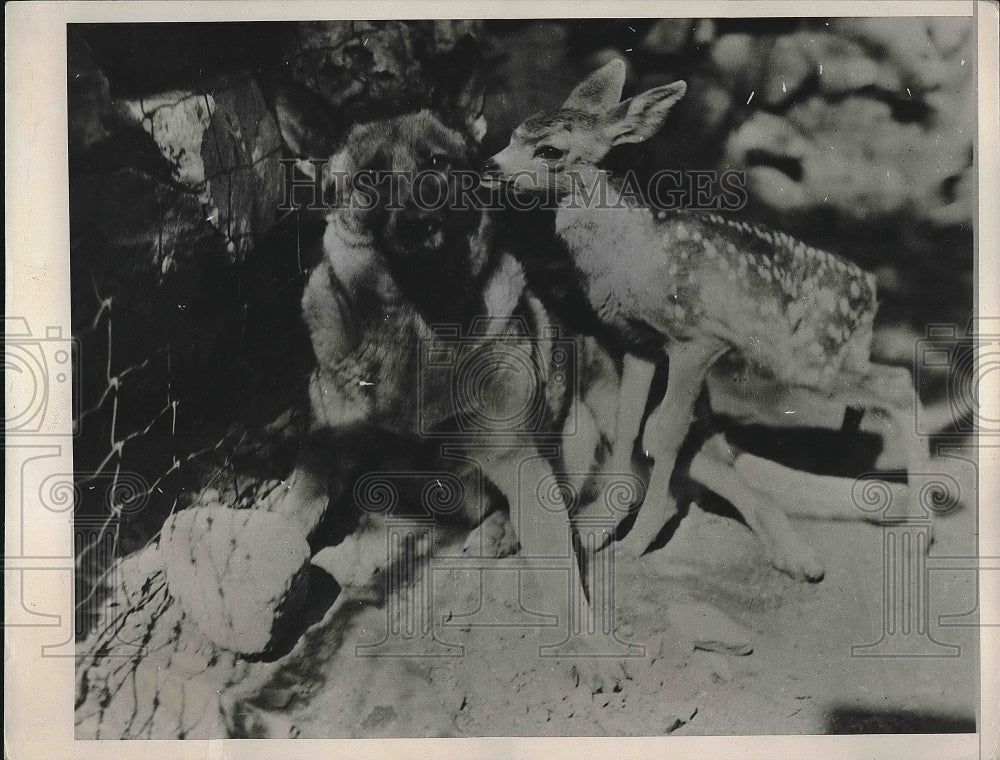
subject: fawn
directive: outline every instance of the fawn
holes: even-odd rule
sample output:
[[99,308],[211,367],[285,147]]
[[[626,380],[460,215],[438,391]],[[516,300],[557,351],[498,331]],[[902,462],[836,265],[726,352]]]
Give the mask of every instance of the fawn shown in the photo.
[[[783,233],[712,214],[658,212],[623,197],[619,187],[600,163],[614,146],[645,141],[661,128],[672,106],[686,93],[682,80],[655,88],[620,103],[626,66],[616,58],[580,82],[560,108],[531,116],[514,130],[508,146],[488,160],[482,171],[485,182],[525,195],[555,200],[554,231],[560,245],[551,247],[545,260],[524,258],[530,282],[557,310],[583,304],[595,321],[595,330],[627,352],[614,444],[616,466],[628,461],[640,427],[654,362],[668,356],[669,374],[665,396],[646,422],[641,445],[655,459],[646,498],[632,529],[621,543],[627,554],[642,554],[675,511],[667,488],[680,444],[690,424],[694,405],[709,370],[722,355],[733,351],[786,386],[807,389],[851,408],[883,411],[897,434],[913,430],[916,394],[907,370],[873,363],[869,357],[876,303],[874,278],[853,263],[804,244]],[[733,501],[769,550],[776,565],[795,576],[816,579],[823,572],[810,548],[792,533],[786,518],[763,497]],[[929,454],[926,442],[911,432],[905,446],[909,473],[924,473]],[[716,471],[717,491],[728,498],[745,496],[733,471],[723,468]]]

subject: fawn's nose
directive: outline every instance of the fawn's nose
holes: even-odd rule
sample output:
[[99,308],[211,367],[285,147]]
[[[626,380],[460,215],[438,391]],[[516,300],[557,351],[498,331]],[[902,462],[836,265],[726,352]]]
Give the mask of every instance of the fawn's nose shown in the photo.
[[485,175],[496,174],[500,173],[500,165],[492,158],[485,161],[481,168],[480,172]]

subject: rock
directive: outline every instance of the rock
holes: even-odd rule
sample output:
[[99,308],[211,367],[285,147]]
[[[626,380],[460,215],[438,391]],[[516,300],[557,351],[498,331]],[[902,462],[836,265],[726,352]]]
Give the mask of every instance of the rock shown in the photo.
[[716,37],[717,32],[715,22],[711,19],[704,18],[696,20],[692,40],[696,46],[704,46],[710,44]]
[[284,147],[277,123],[256,80],[242,77],[213,90],[211,96],[215,104],[208,127],[209,131],[201,145],[206,183],[204,194],[217,212],[212,219],[237,255],[246,254],[269,231],[277,216],[276,209],[281,200],[282,180],[279,162]]
[[660,55],[672,55],[680,53],[684,48],[691,37],[696,23],[694,19],[682,18],[670,18],[656,21],[650,28],[639,44],[638,48],[644,52]]
[[698,101],[695,117],[698,123],[698,129],[706,136],[718,136],[720,131],[726,124],[733,109],[733,97],[727,89],[714,82],[699,75],[689,77],[689,92],[696,92]]
[[174,179],[190,187],[195,187],[204,182],[206,175],[202,157],[202,145],[215,108],[215,100],[209,93],[192,91],[187,92],[169,91],[131,100],[120,100],[114,104],[124,118],[137,124],[150,135],[172,168]]
[[145,94],[139,98],[117,101],[116,107],[121,115],[139,126],[150,135],[171,168],[175,181],[200,192],[208,210],[205,215],[225,236],[232,251],[244,254],[272,227],[281,192],[280,159],[283,144],[276,122],[255,80],[246,77],[233,79],[211,89]]
[[714,64],[719,73],[724,76],[734,77],[745,71],[750,66],[755,46],[754,38],[750,34],[740,33],[724,34],[717,40],[712,50],[711,57]]
[[[955,133],[946,138],[929,132],[918,123],[896,121],[890,104],[864,96],[850,96],[834,104],[818,96],[793,106],[783,115],[757,112],[727,139],[726,150],[731,165],[747,167],[749,192],[759,201],[785,213],[814,210],[831,210],[856,223],[873,222],[902,212],[930,216],[938,209],[960,202],[961,195],[953,190],[951,198],[943,188],[959,174],[969,159],[966,138]],[[945,219],[967,218],[972,208],[963,203],[967,210],[944,214]]]
[[[816,201],[798,177],[803,160],[814,148],[786,119],[770,113],[758,112],[729,135],[725,148],[728,159],[735,166],[745,167],[747,172],[747,187],[752,196],[784,211],[804,209]],[[783,162],[779,165],[773,164],[776,157]]]
[[934,89],[948,83],[955,75],[954,69],[946,61],[932,38],[930,20],[925,18],[843,18],[831,20],[830,30],[849,39],[856,40],[867,49],[877,51],[878,58],[894,66],[907,86],[920,90]]
[[160,548],[170,593],[209,639],[228,650],[244,653],[261,653],[271,648],[295,621],[305,605],[310,551],[306,538],[293,525],[266,511],[201,508],[183,511],[168,518],[161,531]]
[[696,649],[740,655],[750,654],[753,650],[752,642],[753,636],[749,630],[709,604],[697,602],[684,602],[669,605],[667,612],[667,619],[672,628],[689,641]]
[[[451,21],[447,20],[414,22],[391,20],[387,21],[316,21],[297,23],[280,51],[285,64],[282,76],[314,95],[335,114],[339,128],[344,131],[353,123],[369,119],[373,113],[410,110],[425,101],[430,83],[421,75],[435,57],[452,50],[465,34],[475,35],[481,30],[482,22],[465,20]],[[329,135],[335,140],[343,135]]]
[[808,78],[816,70],[807,52],[798,39],[790,36],[778,38],[771,50],[768,65],[768,73],[762,85],[761,97],[764,102],[770,105],[777,105],[793,97]]
[[855,91],[864,87],[872,86],[879,80],[879,65],[869,57],[861,46],[850,40],[830,34],[821,34],[810,38],[807,48],[816,67],[820,90],[824,93],[835,95]]
[[219,692],[245,678],[249,664],[214,646],[168,593],[160,548],[154,544],[117,562],[110,576],[111,593],[99,606],[100,625],[86,640],[79,642],[77,665],[76,737],[80,739],[143,739],[218,738],[226,735],[219,707]]
[[[745,169],[751,202],[774,211],[777,218],[792,219],[815,213],[851,224],[878,224],[891,219],[917,219],[932,227],[968,226],[974,205],[970,159],[974,124],[971,64],[971,25],[968,19],[872,19],[836,19],[822,26],[805,23],[801,29],[778,35],[743,33],[723,34],[711,44],[710,63],[687,75],[692,82],[701,77],[729,91],[738,110],[754,95],[725,141],[724,166]],[[692,85],[687,97],[691,113],[708,113],[706,87]],[[724,126],[727,122],[713,118],[708,120]]]
[[711,60],[722,81],[739,97],[746,98],[758,85],[762,75],[769,45],[768,41],[743,33],[731,33],[720,36],[711,48]]
[[958,17],[931,17],[926,20],[929,28],[930,37],[942,55],[951,56],[965,46],[972,33],[972,28],[966,19]]
[[89,47],[81,36],[70,27],[67,33],[67,85],[68,107],[68,140],[71,154],[84,151],[109,136],[104,121],[110,109],[110,84],[94,60]]

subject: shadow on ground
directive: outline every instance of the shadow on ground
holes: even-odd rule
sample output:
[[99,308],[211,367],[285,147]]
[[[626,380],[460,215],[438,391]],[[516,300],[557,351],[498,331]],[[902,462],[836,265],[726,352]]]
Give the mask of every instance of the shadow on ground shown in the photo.
[[973,733],[977,730],[974,716],[906,710],[883,710],[854,707],[835,707],[827,714],[827,732],[834,734],[914,733]]

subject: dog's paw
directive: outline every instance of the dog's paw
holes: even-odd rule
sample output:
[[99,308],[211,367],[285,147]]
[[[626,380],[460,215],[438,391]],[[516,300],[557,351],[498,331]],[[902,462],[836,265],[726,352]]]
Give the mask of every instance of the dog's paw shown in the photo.
[[513,526],[505,512],[499,511],[492,513],[478,526],[471,531],[463,547],[463,553],[474,556],[479,556],[491,558],[499,558],[516,554],[518,547],[518,541]]
[[[247,684],[242,684],[220,695],[219,708],[228,737],[238,739],[278,739],[297,738],[300,730],[283,712],[291,700],[287,694],[279,694],[264,684],[259,692],[254,692],[253,687]],[[259,702],[263,702],[266,706],[262,706]]]
[[338,585],[345,588],[365,588],[372,585],[387,564],[384,547],[380,544],[374,544],[370,541],[363,541],[352,535],[337,545],[323,548],[312,557],[311,563],[321,568],[334,578]]
[[563,659],[563,667],[571,686],[591,695],[616,693],[622,691],[631,677],[623,659],[613,657],[575,658]]
[[608,636],[582,634],[570,638],[552,651],[562,671],[572,687],[588,694],[610,694],[622,691],[633,678],[628,664],[642,653],[642,647]]

